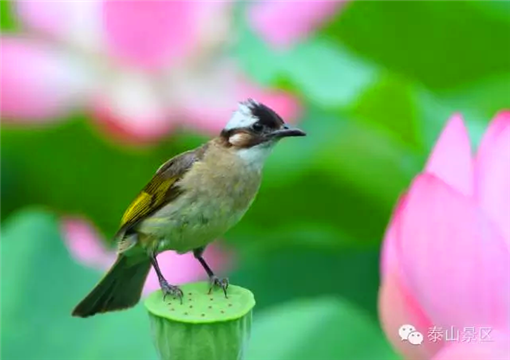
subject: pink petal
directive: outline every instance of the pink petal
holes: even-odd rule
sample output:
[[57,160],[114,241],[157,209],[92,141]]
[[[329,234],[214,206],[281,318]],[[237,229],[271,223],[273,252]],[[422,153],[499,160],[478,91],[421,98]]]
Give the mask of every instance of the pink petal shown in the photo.
[[96,97],[94,107],[94,116],[101,127],[107,130],[118,139],[132,143],[142,143],[152,142],[166,136],[173,126],[172,119],[168,114],[165,101],[160,95],[157,81],[141,73],[125,71],[111,81],[101,95]]
[[101,0],[73,1],[51,1],[29,0],[16,0],[16,9],[19,17],[26,26],[32,29],[43,33],[56,39],[70,44],[74,47],[84,48],[90,50],[100,50],[104,46],[101,22]]
[[389,268],[393,268],[398,266],[397,260],[396,249],[396,240],[399,219],[398,218],[402,209],[402,206],[405,201],[405,194],[399,197],[384,237],[381,254],[382,254],[381,261],[381,273],[384,277]]
[[464,342],[457,343],[455,342],[451,342],[440,351],[432,360],[457,360],[461,359],[470,360],[508,360],[510,357],[510,333],[502,333],[498,340],[492,339],[492,341],[484,342],[476,341],[468,343]]
[[[162,272],[168,282],[172,284],[180,284],[207,279],[207,275],[205,271],[198,261],[194,257],[192,253],[188,253],[180,255],[172,251],[168,251],[159,254],[157,258]],[[233,261],[233,253],[223,248],[217,244],[212,244],[207,247],[204,253],[204,257],[206,261],[210,266],[219,276],[227,269],[231,268]],[[156,290],[160,289],[158,278],[154,270],[152,268],[144,288],[144,294],[147,295]]]
[[138,117],[116,113],[112,108],[102,104],[97,104],[91,114],[95,124],[102,133],[106,135],[105,140],[113,140],[113,142],[120,143],[127,146],[142,146],[153,145],[169,134],[173,128],[172,120],[163,116],[159,117],[146,117],[142,116]]
[[153,1],[137,0],[129,1],[105,0],[103,6],[105,33],[112,54],[130,64],[148,68],[157,68],[169,65],[189,53],[197,39],[197,27],[195,21],[195,12],[200,6],[200,2],[184,1]]
[[439,349],[438,344],[426,344],[420,348],[401,340],[398,334],[398,329],[405,324],[411,324],[419,331],[425,333],[431,325],[430,321],[424,313],[416,300],[401,281],[403,268],[398,257],[397,249],[400,224],[400,218],[406,203],[406,194],[403,194],[399,199],[393,212],[392,218],[388,227],[383,244],[381,264],[382,284],[379,294],[379,313],[381,320],[382,326],[387,336],[392,343],[406,358],[413,359],[426,359]]
[[449,120],[436,143],[426,165],[426,172],[433,174],[461,192],[466,195],[473,195],[473,168],[470,139],[462,118],[461,114],[455,114]]
[[338,9],[343,5],[345,1],[270,1],[266,2],[259,2],[250,7],[248,16],[248,20],[252,27],[264,40],[277,47],[287,47],[304,38],[335,14]]
[[510,246],[510,111],[506,111],[498,114],[491,123],[483,138],[477,155],[475,164],[476,186],[476,196],[484,211],[497,223]]
[[0,109],[3,118],[21,121],[54,121],[55,117],[61,116],[76,107],[85,105],[89,98],[94,85],[94,77],[83,64],[73,57],[55,48],[29,39],[8,37],[2,37],[0,47],[2,55],[2,65],[0,69],[0,86],[1,94]]
[[62,220],[61,226],[63,239],[72,257],[78,262],[86,266],[102,270],[106,270],[115,262],[116,256],[116,252],[105,248],[100,235],[93,225],[83,219],[77,218],[67,217]]
[[386,273],[379,292],[378,308],[379,306],[379,315],[382,327],[387,337],[395,348],[403,355],[405,359],[425,360],[440,349],[442,344],[427,342],[420,346],[414,346],[400,338],[398,331],[401,326],[408,324],[414,326],[416,330],[425,334],[432,324],[409,291],[403,286],[398,267],[392,267],[387,269]]
[[450,187],[443,181],[429,174],[425,174],[416,178],[408,194],[406,205],[400,216],[400,230],[398,238],[397,253],[402,265],[402,274],[404,283],[417,300],[434,325],[446,327],[453,326],[460,327],[481,325],[508,328],[510,319],[510,252],[500,233],[477,207],[473,199],[464,196]]

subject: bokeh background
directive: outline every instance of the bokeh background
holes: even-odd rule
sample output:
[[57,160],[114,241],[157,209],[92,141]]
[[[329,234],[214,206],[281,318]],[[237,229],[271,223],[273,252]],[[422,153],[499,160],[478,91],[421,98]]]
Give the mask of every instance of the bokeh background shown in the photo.
[[[455,112],[463,113],[475,145],[490,118],[500,109],[510,107],[510,1],[403,1],[174,3],[98,1],[62,2],[1,2],[2,52],[1,90],[2,316],[2,356],[6,359],[155,359],[147,316],[142,305],[130,310],[83,320],[70,317],[71,310],[112,261],[112,236],[127,205],[164,160],[193,147],[218,133],[239,101],[249,96],[269,104],[310,135],[282,142],[268,161],[261,190],[250,212],[207,253],[218,272],[255,293],[257,304],[248,360],[349,359],[398,359],[381,332],[377,317],[380,243],[396,199],[420,169],[444,122]],[[165,275],[179,283],[204,278],[189,257],[163,257]]]

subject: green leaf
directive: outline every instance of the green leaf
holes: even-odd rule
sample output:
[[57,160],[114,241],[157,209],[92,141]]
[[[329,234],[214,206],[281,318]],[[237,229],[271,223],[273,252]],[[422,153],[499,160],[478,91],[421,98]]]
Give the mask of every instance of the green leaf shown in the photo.
[[0,2],[0,29],[3,31],[9,31],[18,30],[19,24],[15,16],[14,5],[14,1],[5,0]]
[[2,206],[2,210],[1,214],[2,220],[20,205],[22,205],[22,200],[18,194],[22,193],[22,187],[20,186],[23,180],[21,177],[21,170],[18,164],[7,157],[3,156],[0,165],[1,181],[0,185],[1,185],[0,197]]
[[1,290],[4,295],[1,303],[2,323],[8,331],[1,332],[2,357],[14,360],[41,360],[45,359],[60,360],[119,359],[154,359],[155,355],[149,334],[149,322],[143,309],[139,306],[132,310],[97,316],[89,319],[80,319],[71,317],[71,310],[99,279],[100,274],[84,268],[73,262],[63,244],[59,231],[58,222],[54,216],[42,210],[27,210],[14,215],[4,223],[2,242],[2,277]]
[[510,109],[510,72],[506,72],[465,84],[464,86],[453,88],[443,91],[437,93],[442,99],[458,111],[472,115],[481,119],[486,122],[499,111],[506,109]]
[[273,236],[271,239],[275,245],[272,249],[260,248],[260,239],[252,239],[251,246],[243,246],[239,255],[238,268],[229,275],[231,282],[242,285],[252,290],[256,297],[257,304],[255,311],[298,298],[312,298],[327,294],[340,296],[355,304],[364,310],[375,319],[377,311],[376,307],[379,284],[379,248],[361,249],[315,249],[311,244],[316,238],[311,232],[309,241],[307,245],[299,244],[287,245],[284,237]]
[[383,129],[390,132],[407,146],[414,148],[419,148],[421,138],[416,133],[416,129],[418,121],[415,110],[416,106],[415,100],[416,86],[407,80],[393,74],[388,73],[381,77],[380,81],[377,82],[361,96],[353,107],[352,113],[358,121],[366,123],[372,127]]
[[286,78],[301,93],[316,105],[325,108],[341,108],[351,106],[366,89],[379,78],[379,70],[374,66],[356,56],[346,48],[323,39],[313,39],[297,46],[286,53],[283,61],[281,76]]
[[274,360],[307,360],[311,359],[332,360],[371,360],[375,359],[386,360],[398,359],[397,355],[393,352],[381,333],[371,319],[354,306],[345,301],[333,298],[295,301],[265,311],[256,315],[257,321],[253,327],[252,341],[248,349],[247,360],[269,359]]
[[510,22],[502,21],[480,8],[485,7],[494,8],[494,3],[490,1],[477,2],[478,6],[469,5],[473,1],[353,1],[320,33],[324,36],[335,39],[342,45],[347,45],[353,50],[392,71],[415,80],[430,88],[446,88],[510,70]]
[[482,1],[468,1],[467,3],[472,6],[477,8],[477,10],[483,12],[487,15],[491,17],[495,21],[499,21],[509,23],[510,21],[510,2],[506,1],[496,0],[486,0]]
[[310,122],[309,131],[316,139],[318,145],[314,154],[315,167],[321,169],[334,179],[344,179],[354,188],[362,190],[370,197],[374,197],[380,200],[383,205],[393,204],[394,200],[401,190],[419,169],[421,164],[421,154],[405,143],[395,134],[378,124],[368,123],[351,114],[339,115],[315,111],[309,116],[320,121]]

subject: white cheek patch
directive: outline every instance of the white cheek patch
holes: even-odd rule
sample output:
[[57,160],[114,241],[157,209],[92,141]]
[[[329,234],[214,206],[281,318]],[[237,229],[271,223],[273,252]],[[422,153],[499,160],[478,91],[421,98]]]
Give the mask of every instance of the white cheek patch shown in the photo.
[[242,133],[238,133],[229,137],[229,143],[233,145],[233,146],[237,146],[239,147],[246,143],[247,139],[246,140],[247,135]]
[[240,103],[238,110],[235,111],[232,117],[226,125],[224,130],[228,130],[249,127],[259,120],[255,117],[254,117],[250,108],[246,104]]

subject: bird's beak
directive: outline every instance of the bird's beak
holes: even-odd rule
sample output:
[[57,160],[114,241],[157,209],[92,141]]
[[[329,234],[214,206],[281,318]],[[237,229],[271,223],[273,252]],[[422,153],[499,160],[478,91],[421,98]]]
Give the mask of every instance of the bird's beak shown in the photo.
[[297,128],[292,127],[286,124],[282,127],[282,128],[273,132],[269,135],[271,138],[275,138],[279,139],[280,138],[289,137],[306,136],[305,132]]

